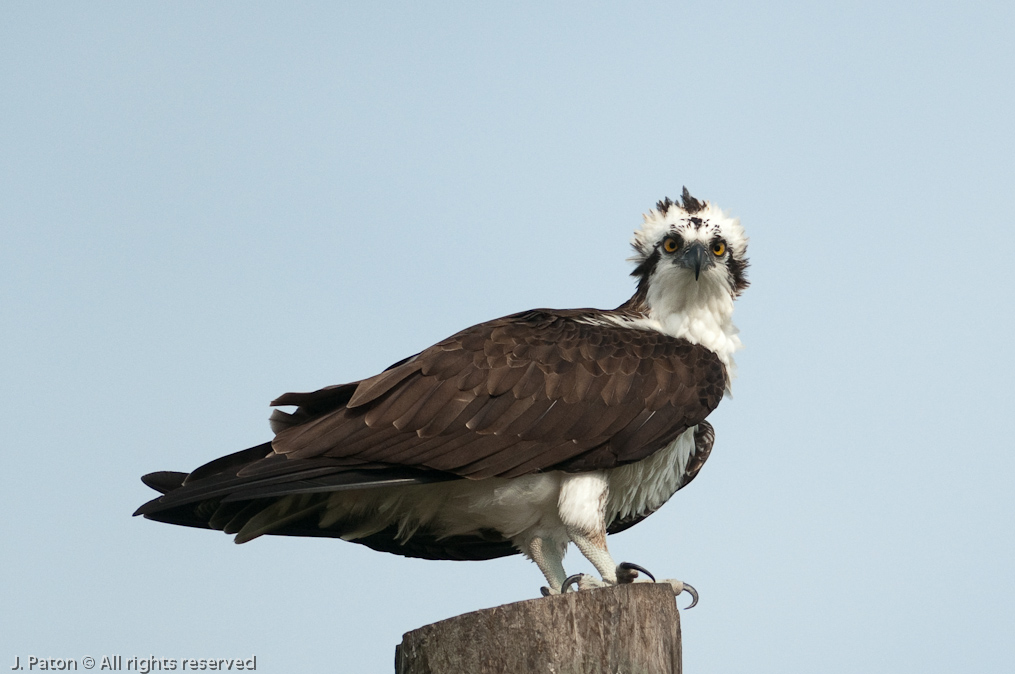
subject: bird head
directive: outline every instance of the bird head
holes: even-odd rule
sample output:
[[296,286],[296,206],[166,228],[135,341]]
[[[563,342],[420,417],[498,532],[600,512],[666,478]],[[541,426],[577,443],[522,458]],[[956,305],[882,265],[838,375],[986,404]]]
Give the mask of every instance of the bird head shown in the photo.
[[737,297],[748,285],[745,273],[748,263],[746,252],[748,240],[738,219],[730,217],[716,206],[692,197],[685,186],[679,205],[668,198],[658,202],[656,207],[644,216],[644,224],[635,233],[632,242],[636,254],[630,259],[638,265],[631,275],[639,278],[639,292],[650,307],[662,304],[685,304],[723,298],[728,302]]

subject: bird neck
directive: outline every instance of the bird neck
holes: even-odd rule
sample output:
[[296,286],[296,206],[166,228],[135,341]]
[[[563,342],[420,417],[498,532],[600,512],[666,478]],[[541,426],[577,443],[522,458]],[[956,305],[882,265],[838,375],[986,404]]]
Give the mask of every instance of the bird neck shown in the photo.
[[727,368],[727,389],[736,372],[733,353],[742,347],[738,328],[732,323],[733,299],[731,295],[716,288],[693,282],[678,288],[666,288],[640,287],[633,297],[615,310],[623,320],[636,326],[654,330],[704,346],[717,355]]

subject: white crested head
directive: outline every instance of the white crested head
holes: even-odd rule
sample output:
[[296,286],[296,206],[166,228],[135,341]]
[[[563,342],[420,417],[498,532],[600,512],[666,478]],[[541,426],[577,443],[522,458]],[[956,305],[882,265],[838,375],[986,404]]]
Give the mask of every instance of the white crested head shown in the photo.
[[645,215],[642,227],[635,232],[632,242],[636,254],[630,258],[637,266],[632,275],[638,277],[638,291],[623,308],[641,315],[646,326],[705,346],[717,353],[732,371],[732,352],[741,347],[732,319],[733,302],[748,285],[745,273],[748,262],[746,255],[748,240],[739,222],[712,204],[694,199],[685,187],[679,204],[667,198]]
[[[656,207],[643,216],[643,226],[635,232],[631,243],[636,253],[629,259],[639,265],[633,274],[642,278],[652,286],[652,273],[660,274],[656,281],[672,275],[679,269],[683,272],[693,272],[680,264],[681,257],[692,244],[698,243],[712,254],[703,259],[708,262],[697,280],[706,281],[708,286],[723,285],[734,299],[748,286],[744,272],[748,264],[746,256],[748,240],[738,218],[733,218],[708,201],[702,202],[691,196],[685,186],[680,205],[667,198],[658,202]],[[721,245],[723,252],[718,254],[717,245]]]

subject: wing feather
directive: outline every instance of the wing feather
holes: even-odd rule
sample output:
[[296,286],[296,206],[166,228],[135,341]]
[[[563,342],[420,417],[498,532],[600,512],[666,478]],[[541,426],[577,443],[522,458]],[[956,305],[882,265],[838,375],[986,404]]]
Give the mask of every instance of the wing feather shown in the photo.
[[[661,448],[670,439],[704,419],[719,402],[725,385],[725,372],[718,358],[706,349],[656,332],[590,321],[583,312],[537,310],[478,325],[454,336],[375,377],[360,382],[346,405],[276,435],[274,451],[292,457],[355,456],[363,460],[473,475],[476,466],[485,473],[497,464],[513,471],[531,459],[507,460],[512,446],[543,447],[546,460],[531,470],[546,470],[573,465],[608,467],[636,460]],[[593,439],[610,449],[600,452],[584,444]],[[581,453],[590,455],[578,462]]]
[[418,370],[418,365],[414,366],[408,363],[403,365],[390,368],[380,374],[360,382],[357,386],[353,395],[347,404],[349,408],[359,407],[375,400],[399,384]]
[[540,390],[544,389],[544,376],[540,369],[537,361],[532,361],[525,367],[525,371],[513,387],[511,392],[516,399],[526,398],[536,394]]
[[[500,396],[508,392],[515,386],[525,373],[525,368],[520,364],[511,365],[510,363],[503,367],[499,367],[490,371],[486,381],[486,393],[491,396]],[[505,359],[510,358],[505,355]]]
[[485,432],[489,434],[502,435],[508,432],[508,428],[523,414],[528,410],[535,405],[539,398],[535,395],[518,400],[515,400],[495,421],[486,427]]
[[[155,476],[150,481],[168,493],[142,507],[139,513],[195,526],[209,525],[238,532],[241,539],[272,532],[311,535],[302,523],[318,511],[320,501],[303,497],[331,489],[364,488],[372,484],[418,483],[457,478],[511,477],[549,470],[575,471],[605,469],[640,460],[665,446],[684,431],[702,423],[723,396],[727,372],[716,355],[701,346],[655,332],[596,320],[594,310],[534,310],[474,326],[365,380],[305,393],[287,393],[274,401],[279,405],[297,405],[296,412],[277,414],[274,441],[212,462],[188,475]],[[286,493],[295,499],[283,504],[270,500]]]
[[452,380],[448,380],[440,383],[422,405],[418,406],[412,416],[406,420],[401,418],[394,424],[401,430],[409,430],[418,431],[432,421],[440,411],[453,402],[462,393]]
[[468,430],[478,433],[484,433],[508,411],[517,401],[512,395],[505,393],[497,396],[492,396],[487,403],[483,405],[474,417],[467,421],[465,425]]
[[460,391],[444,406],[435,412],[434,416],[424,425],[417,430],[417,436],[423,439],[431,438],[442,434],[446,431],[461,418],[470,419],[486,401],[470,393]]

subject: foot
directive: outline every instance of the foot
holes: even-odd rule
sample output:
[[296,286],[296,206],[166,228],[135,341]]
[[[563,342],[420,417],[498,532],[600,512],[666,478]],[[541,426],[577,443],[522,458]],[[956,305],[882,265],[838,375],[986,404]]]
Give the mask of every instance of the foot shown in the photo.
[[614,584],[596,578],[587,574],[574,574],[566,579],[563,584],[561,590],[561,594],[567,593],[574,584],[576,591],[581,591],[611,586]]
[[[634,582],[639,576],[639,572],[643,573],[650,578],[652,582],[655,582],[655,577],[649,571],[637,564],[626,562],[622,562],[617,567],[616,572],[618,584],[626,584]],[[649,582],[644,580],[640,582]]]
[[[636,582],[656,582],[670,585],[674,592],[674,596],[679,596],[681,593],[686,592],[691,595],[692,601],[684,610],[692,608],[698,603],[699,596],[695,588],[691,585],[675,579],[665,579],[661,581],[656,581],[655,577],[646,569],[636,564],[628,562],[622,562],[617,567],[616,571],[618,584],[624,584]],[[649,578],[645,579],[639,578],[639,572],[644,574]]]
[[694,587],[687,583],[674,579],[664,579],[659,583],[668,584],[673,588],[674,596],[679,596],[682,592],[686,592],[692,596],[692,602],[684,610],[692,608],[698,603],[699,597],[698,593]]
[[[673,588],[674,595],[678,596],[685,591],[692,596],[692,603],[685,608],[685,610],[694,607],[698,602],[699,597],[695,588],[689,584],[673,579],[665,579],[661,581],[656,581],[655,577],[648,571],[644,568],[636,564],[628,562],[623,562],[617,566],[617,576],[618,584],[623,584],[635,582],[656,582],[668,584]],[[639,572],[644,573],[651,580],[639,579]]]

